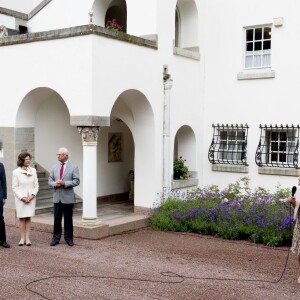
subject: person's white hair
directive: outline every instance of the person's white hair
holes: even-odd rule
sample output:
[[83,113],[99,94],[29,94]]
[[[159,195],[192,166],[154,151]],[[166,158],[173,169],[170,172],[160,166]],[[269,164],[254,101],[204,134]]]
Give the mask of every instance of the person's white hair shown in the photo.
[[58,152],[62,152],[64,154],[69,157],[70,155],[68,149],[66,147],[62,147],[60,148],[59,148]]

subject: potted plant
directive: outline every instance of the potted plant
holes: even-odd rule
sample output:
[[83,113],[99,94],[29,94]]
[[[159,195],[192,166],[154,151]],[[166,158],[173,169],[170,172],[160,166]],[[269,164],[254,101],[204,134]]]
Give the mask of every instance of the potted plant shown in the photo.
[[184,160],[181,155],[179,158],[174,160],[173,165],[173,178],[176,180],[188,179],[188,168],[185,164],[185,162],[187,160]]
[[116,19],[111,19],[113,20],[108,20],[106,24],[106,28],[110,30],[119,31],[123,31],[123,26],[122,26],[119,24],[118,24]]

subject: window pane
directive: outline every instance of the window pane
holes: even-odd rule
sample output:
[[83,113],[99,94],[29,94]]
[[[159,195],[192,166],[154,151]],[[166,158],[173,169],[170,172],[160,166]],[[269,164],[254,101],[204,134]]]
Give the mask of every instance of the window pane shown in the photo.
[[271,49],[271,41],[270,40],[268,41],[264,41],[263,44],[263,48],[264,50]]
[[262,58],[261,55],[255,55],[254,57],[254,61],[253,66],[256,67],[261,67],[262,63],[261,62]]
[[227,132],[225,131],[220,131],[220,139],[223,140],[227,140]]
[[278,132],[271,132],[271,138],[272,140],[276,140],[277,142],[278,138]]
[[293,163],[293,155],[287,155],[287,162],[289,163]]
[[229,135],[228,139],[231,140],[236,140],[236,132],[234,131],[229,131],[228,133]]
[[265,27],[264,30],[264,39],[271,39],[271,28],[269,27]]
[[269,54],[265,54],[267,55],[263,55],[262,64],[263,67],[267,67],[271,66],[271,55]]
[[253,29],[247,29],[246,32],[246,41],[253,41]]
[[295,130],[290,130],[292,131],[288,131],[288,134],[287,132],[288,136],[288,137],[291,141],[291,139],[295,140]]
[[228,145],[228,150],[234,150],[235,148],[235,142],[229,142]]
[[271,162],[277,162],[277,160],[278,154],[276,153],[272,153],[271,156]]
[[282,132],[280,135],[280,141],[286,141],[287,140],[287,136],[286,132]]
[[244,142],[237,142],[237,149],[238,151],[242,151],[244,148]]
[[240,140],[244,140],[245,138],[245,133],[242,131],[238,131],[237,134],[237,139]]
[[287,145],[287,151],[290,152],[294,152],[296,148],[295,145],[296,145],[295,142],[288,142]]
[[245,63],[245,68],[251,68],[253,65],[253,56],[246,56]]
[[253,51],[253,43],[251,42],[252,43],[247,43],[246,46],[246,51]]
[[255,40],[262,40],[262,28],[256,28],[255,31]]
[[280,153],[279,156],[279,162],[286,162],[286,154],[284,153]]
[[254,45],[255,45],[254,48],[255,51],[262,50],[262,42],[255,42]]
[[220,148],[218,149],[222,150],[228,148],[226,146],[226,142],[222,141],[221,143],[220,141]]
[[278,143],[276,142],[272,142],[271,145],[271,151],[278,151]]
[[281,142],[279,146],[279,151],[286,151],[286,143]]

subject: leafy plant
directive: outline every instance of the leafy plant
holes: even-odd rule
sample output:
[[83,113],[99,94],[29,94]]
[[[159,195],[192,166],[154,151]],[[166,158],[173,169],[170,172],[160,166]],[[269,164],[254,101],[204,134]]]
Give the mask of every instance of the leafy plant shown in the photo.
[[161,230],[194,232],[202,234],[213,235],[224,239],[245,240],[255,243],[261,243],[270,246],[278,246],[289,245],[293,234],[293,217],[290,213],[288,205],[281,201],[282,197],[290,194],[289,190],[278,186],[276,191],[272,193],[261,187],[257,188],[252,192],[249,187],[249,177],[244,177],[233,183],[229,184],[227,189],[220,191],[216,185],[207,186],[203,188],[199,188],[187,194],[182,199],[179,193],[159,203],[150,216],[150,225]]
[[187,179],[188,177],[188,168],[185,164],[186,159],[185,161],[180,155],[179,159],[175,159],[173,163],[173,178],[176,179]]
[[113,20],[108,20],[106,24],[106,28],[110,30],[119,31],[123,31],[123,26],[122,26],[119,24],[118,24],[116,19],[111,19]]

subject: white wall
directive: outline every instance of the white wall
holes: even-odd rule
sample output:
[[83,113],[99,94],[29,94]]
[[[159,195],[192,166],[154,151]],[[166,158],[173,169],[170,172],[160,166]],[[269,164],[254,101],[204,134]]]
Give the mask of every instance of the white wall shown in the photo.
[[[299,68],[297,31],[300,22],[297,13],[300,9],[300,1],[259,0],[247,1],[195,0],[199,18],[197,31],[200,50],[200,61],[173,55],[173,42],[175,35],[175,9],[177,1],[127,0],[127,17],[128,33],[139,35],[158,33],[158,50],[147,48],[100,36],[88,36],[0,47],[1,65],[0,79],[1,85],[1,104],[5,103],[6,110],[0,110],[0,126],[16,126],[16,113],[22,100],[29,92],[38,87],[48,87],[54,90],[64,99],[71,115],[82,115],[111,116],[113,105],[124,91],[138,91],[139,95],[129,92],[118,109],[133,136],[135,143],[135,157],[136,185],[137,205],[149,206],[162,186],[162,147],[163,101],[164,96],[162,75],[163,65],[167,65],[173,81],[171,95],[171,146],[179,127],[189,125],[195,133],[196,143],[196,166],[201,186],[213,183],[223,186],[247,174],[254,184],[274,188],[278,181],[287,186],[295,184],[292,177],[259,175],[254,159],[260,133],[259,124],[299,124],[298,110],[299,86],[298,72]],[[248,151],[249,174],[212,171],[207,156],[213,133],[212,123],[249,124]],[[284,17],[283,27],[272,27],[272,68],[276,73],[275,79],[237,80],[237,73],[243,71],[244,42],[243,27],[272,24],[275,17]],[[54,0],[29,22],[34,31],[88,24],[88,12],[93,5],[105,15],[105,8],[110,2]],[[110,187],[101,183],[97,188],[105,193],[111,191]],[[105,138],[99,142],[98,156],[105,148]],[[118,181],[125,182],[125,166],[121,171]],[[72,141],[81,144],[74,131]],[[57,150],[53,147],[46,157]],[[41,144],[38,153],[42,153]],[[80,146],[77,155],[82,151]]]
[[41,0],[28,0],[24,1],[16,0],[0,0],[0,7],[2,7],[24,13],[28,14],[30,12],[43,1]]
[[157,0],[153,1],[143,0],[127,0],[127,33],[132,34],[130,35],[140,36],[153,34],[157,34],[158,30],[157,29],[156,17],[158,12],[157,7]]
[[[97,166],[98,170],[97,193],[98,196],[102,196],[127,192],[129,191],[129,177],[128,173],[132,168],[134,171],[134,144],[132,135],[129,129],[123,122],[113,121],[110,127],[105,127],[100,130],[98,141],[98,154],[97,158],[98,162]],[[122,133],[123,142],[122,145],[122,162],[108,162],[108,137],[109,133]]]
[[92,90],[91,69],[92,65],[91,50],[91,36],[86,36],[75,39],[67,39],[32,43],[0,47],[0,56],[6,58],[2,60],[1,69],[6,71],[0,72],[0,82],[6,83],[1,88],[1,101],[5,102],[5,107],[12,113],[8,114],[6,110],[0,110],[0,126],[14,127],[16,123],[16,115],[20,105],[25,96],[31,91],[40,87],[45,87],[50,88],[57,92],[64,100],[69,108],[71,115],[90,115],[92,112]]
[[32,32],[44,31],[62,28],[66,28],[76,26],[89,24],[89,12],[92,8],[94,0],[56,0],[52,0],[49,4],[31,19],[29,20],[28,25]]

